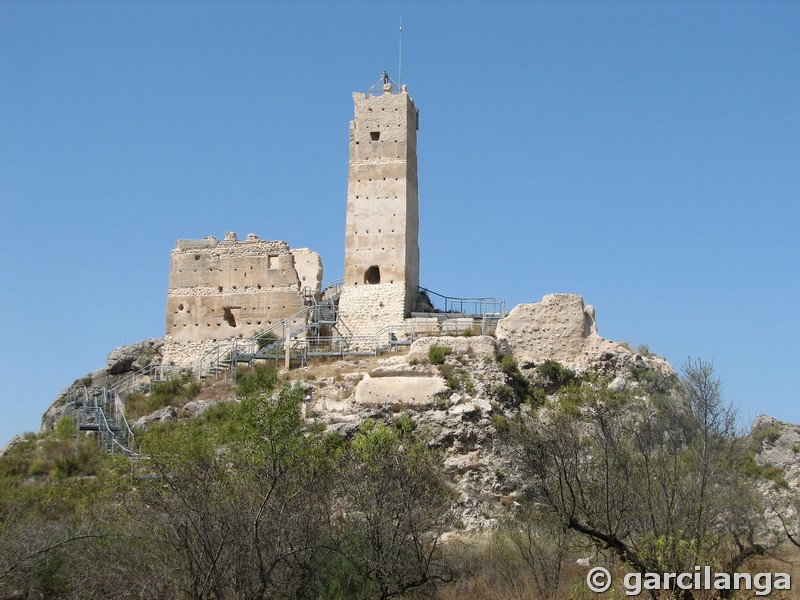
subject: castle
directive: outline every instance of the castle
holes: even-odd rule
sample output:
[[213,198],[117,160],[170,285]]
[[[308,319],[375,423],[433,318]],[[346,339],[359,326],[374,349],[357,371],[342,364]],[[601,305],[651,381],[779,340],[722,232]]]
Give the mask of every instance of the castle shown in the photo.
[[[188,365],[226,340],[247,339],[272,331],[287,342],[324,332],[333,343],[339,338],[338,348],[374,350],[379,336],[395,341],[408,337],[405,329],[441,325],[426,295],[419,293],[419,221],[416,143],[418,126],[418,111],[404,84],[401,88],[386,74],[366,93],[354,93],[354,118],[350,123],[349,158],[344,274],[341,283],[328,290],[322,289],[322,262],[318,254],[308,249],[291,249],[284,241],[264,241],[251,234],[241,241],[231,232],[221,242],[212,237],[196,240],[180,240],[172,252],[167,303],[165,361],[178,365]],[[475,313],[486,312],[485,303],[478,310],[466,311],[462,302],[452,313],[461,319],[460,327],[471,327]],[[492,304],[492,317],[503,317],[504,307]],[[445,297],[443,314],[449,312]]]

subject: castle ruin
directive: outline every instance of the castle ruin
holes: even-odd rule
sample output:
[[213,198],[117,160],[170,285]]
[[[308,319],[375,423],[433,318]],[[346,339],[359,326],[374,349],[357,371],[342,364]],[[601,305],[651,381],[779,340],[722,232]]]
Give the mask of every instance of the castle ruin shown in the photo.
[[[165,361],[177,365],[188,365],[228,340],[247,339],[258,333],[273,334],[281,341],[287,365],[293,348],[305,344],[305,353],[345,353],[377,351],[386,345],[407,344],[424,331],[459,331],[479,324],[481,330],[504,315],[504,304],[493,299],[454,299],[441,296],[445,310],[435,311],[419,286],[419,220],[416,146],[419,114],[406,86],[397,87],[386,73],[367,93],[353,93],[354,119],[350,122],[349,159],[344,271],[341,285],[322,290],[322,263],[318,254],[308,249],[291,249],[284,241],[264,241],[251,234],[242,242],[229,232],[221,243],[214,237],[196,240],[179,240],[172,253],[167,307]],[[267,357],[237,341],[226,350],[229,362]],[[470,302],[473,310],[464,309]]]
[[172,252],[167,307],[166,334],[170,339],[180,342],[250,337],[303,309],[305,296],[319,294],[322,280],[322,263],[318,254],[305,248],[293,250],[283,241],[263,241],[251,233],[245,241],[239,241],[234,233],[227,233],[222,243],[213,237],[196,240],[179,240],[176,247]]

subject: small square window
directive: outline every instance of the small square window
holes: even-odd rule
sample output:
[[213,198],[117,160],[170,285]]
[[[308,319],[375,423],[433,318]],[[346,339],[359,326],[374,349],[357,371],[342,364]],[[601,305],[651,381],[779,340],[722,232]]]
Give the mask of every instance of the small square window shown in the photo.
[[374,131],[370,132],[371,141],[379,141],[380,137],[380,132],[378,131]]

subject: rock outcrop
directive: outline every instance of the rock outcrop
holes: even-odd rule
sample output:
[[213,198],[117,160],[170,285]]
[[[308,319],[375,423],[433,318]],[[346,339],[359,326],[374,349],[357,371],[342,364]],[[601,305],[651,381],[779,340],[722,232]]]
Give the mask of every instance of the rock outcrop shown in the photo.
[[43,415],[41,429],[45,431],[52,429],[56,422],[64,415],[71,414],[73,409],[66,403],[66,392],[72,385],[82,385],[88,388],[94,387],[98,388],[110,386],[132,373],[148,366],[161,364],[164,341],[160,338],[150,338],[133,344],[116,348],[109,353],[105,367],[97,370],[74,382],[59,394]]
[[161,358],[161,350],[165,341],[160,338],[151,338],[126,346],[116,348],[109,353],[105,369],[108,375],[117,375],[132,371],[137,371],[152,364],[160,364]]
[[800,462],[797,457],[800,452],[800,426],[783,422],[775,418],[765,415],[758,415],[752,424],[750,435],[758,445],[755,457],[756,462],[762,466],[776,467],[782,470],[789,487],[800,490]]
[[[476,529],[496,526],[501,515],[513,502],[521,483],[516,477],[510,457],[505,455],[493,418],[513,409],[492,401],[494,390],[506,383],[506,377],[494,357],[494,339],[488,336],[423,338],[414,342],[408,354],[374,359],[368,363],[342,361],[333,365],[340,375],[315,378],[306,407],[306,417],[346,437],[354,435],[366,419],[381,420],[391,423],[403,415],[411,419],[428,444],[441,450],[444,468],[456,495],[455,507],[464,528]],[[434,344],[451,348],[443,366],[428,365],[428,348]]]
[[758,415],[753,422],[749,436],[753,445],[754,459],[760,470],[761,477],[758,486],[766,502],[765,518],[780,539],[784,539],[785,528],[789,529],[794,536],[800,536],[800,531],[797,527],[800,522],[800,426],[784,422],[766,415]]
[[362,406],[380,407],[387,406],[397,409],[401,409],[405,407],[428,408],[434,405],[437,398],[448,389],[443,378],[435,376],[417,376],[399,377],[395,376],[375,378],[366,373],[363,379],[357,384],[354,396],[355,403]]

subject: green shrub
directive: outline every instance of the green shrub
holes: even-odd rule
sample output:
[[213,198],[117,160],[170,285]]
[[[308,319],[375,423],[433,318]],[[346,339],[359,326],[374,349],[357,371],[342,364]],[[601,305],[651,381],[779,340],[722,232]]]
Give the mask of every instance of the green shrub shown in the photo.
[[0,478],[7,476],[16,476],[28,474],[30,465],[36,449],[38,437],[26,438],[25,440],[18,442],[11,446],[5,455],[0,458]]
[[403,414],[398,415],[394,422],[394,426],[398,433],[400,439],[412,438],[411,437],[417,426],[413,419],[410,418],[407,414],[403,413]]
[[455,373],[455,369],[452,365],[446,364],[442,364],[440,367],[440,371],[446,382],[446,385],[453,390],[455,390],[459,388],[461,384],[461,377]]
[[502,355],[498,357],[498,362],[501,368],[504,372],[508,374],[514,371],[518,370],[518,364],[516,360],[513,355]]
[[452,349],[446,346],[442,346],[434,344],[429,347],[428,356],[429,363],[433,365],[440,365],[444,364],[446,356],[450,355],[452,353]]
[[644,344],[640,344],[638,347],[637,352],[641,355],[645,357],[653,356],[650,350],[648,345]]
[[581,409],[587,404],[594,404],[594,397],[587,398],[583,388],[579,387],[574,381],[569,384],[558,389],[558,394],[559,406],[565,413],[576,416],[581,413]]
[[74,420],[71,416],[63,415],[56,423],[54,427],[54,436],[60,440],[69,440],[75,438],[77,433],[77,429]]
[[546,392],[544,388],[538,387],[532,387],[531,391],[531,395],[528,404],[533,408],[537,408],[544,405],[546,398]]
[[502,404],[516,404],[517,398],[514,389],[508,385],[504,384],[502,385],[494,386],[491,391],[491,395],[493,399]]
[[744,460],[743,469],[747,475],[754,479],[765,479],[771,481],[779,488],[788,488],[788,482],[785,478],[783,470],[778,467],[772,466],[765,466],[759,465],[751,454],[748,454]]
[[130,420],[134,419],[153,411],[148,411],[148,405],[149,397],[142,393],[138,392],[133,392],[126,395],[124,402],[126,418]]
[[539,374],[547,379],[556,386],[560,387],[568,384],[576,379],[575,373],[554,360],[548,359],[536,367]]
[[[22,474],[40,477],[47,476],[54,478],[63,478],[77,476],[92,476],[97,474],[101,467],[104,456],[102,449],[93,439],[84,437],[76,439],[74,423],[70,417],[63,417],[57,424],[58,431],[36,440],[3,458],[0,462],[0,471],[4,474]],[[17,445],[12,450],[17,450]]]
[[236,391],[237,397],[242,398],[249,397],[265,393],[269,394],[274,390],[278,382],[277,372],[274,366],[270,365],[257,365],[252,368],[237,374],[237,386]]
[[491,417],[493,425],[498,433],[507,433],[510,429],[510,423],[508,419],[502,414],[497,412],[493,412]]
[[503,355],[498,357],[499,366],[506,376],[507,385],[501,387],[495,390],[499,393],[498,399],[502,402],[515,404],[519,402],[531,402],[534,400],[532,384],[520,371],[516,359],[511,355]]
[[630,366],[629,370],[635,381],[643,386],[651,392],[660,393],[668,393],[675,383],[659,372],[655,370],[643,367]]
[[765,440],[772,445],[780,437],[781,431],[778,427],[772,426],[765,427],[762,427],[753,432],[751,437],[757,442],[760,447]]
[[190,400],[194,399],[200,392],[203,384],[189,372],[183,372],[166,381],[160,381],[152,383],[150,391],[146,394],[135,392],[125,395],[125,412],[127,420],[133,420],[167,406],[173,406],[180,407]]

